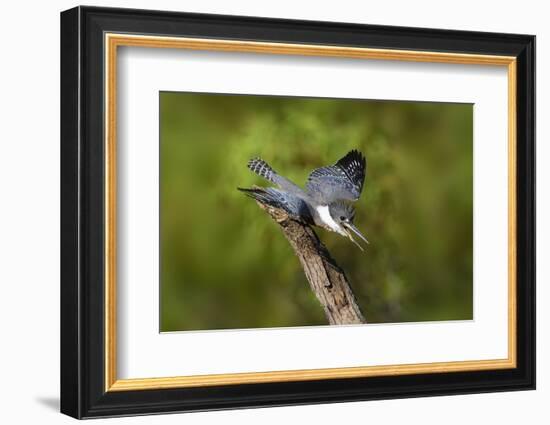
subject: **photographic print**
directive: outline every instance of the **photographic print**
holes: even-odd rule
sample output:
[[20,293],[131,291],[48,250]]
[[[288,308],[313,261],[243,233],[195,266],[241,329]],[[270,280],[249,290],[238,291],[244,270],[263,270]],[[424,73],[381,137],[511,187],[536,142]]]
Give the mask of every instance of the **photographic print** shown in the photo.
[[80,6],[61,13],[61,340],[60,411],[75,418],[135,415],[535,389],[535,37],[531,35],[337,23]]
[[473,104],[218,94],[214,93],[160,92],[160,332],[312,326],[343,324],[473,320]]

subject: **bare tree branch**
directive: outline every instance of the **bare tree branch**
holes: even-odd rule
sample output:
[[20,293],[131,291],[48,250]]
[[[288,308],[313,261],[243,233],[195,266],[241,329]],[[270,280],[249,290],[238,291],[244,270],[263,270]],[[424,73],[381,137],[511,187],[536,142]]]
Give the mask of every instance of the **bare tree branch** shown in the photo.
[[344,272],[336,263],[311,227],[289,217],[284,210],[265,205],[258,201],[258,205],[270,215],[280,226],[282,231],[292,247],[301,264],[311,288],[320,302],[330,324],[335,325],[367,323],[361,311]]

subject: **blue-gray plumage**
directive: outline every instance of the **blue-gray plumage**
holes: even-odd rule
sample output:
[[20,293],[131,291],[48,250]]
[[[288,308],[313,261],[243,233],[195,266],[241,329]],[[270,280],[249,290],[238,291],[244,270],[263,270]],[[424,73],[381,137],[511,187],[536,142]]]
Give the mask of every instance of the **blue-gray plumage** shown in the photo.
[[309,176],[304,190],[286,178],[278,174],[266,162],[259,158],[255,158],[249,161],[248,168],[258,175],[275,184],[278,188],[273,187],[245,189],[239,188],[242,192],[266,205],[283,209],[291,218],[335,232],[347,237],[358,246],[363,249],[353,238],[352,232],[367,243],[367,239],[360,233],[353,223],[355,212],[352,202],[357,201],[362,191],[364,183],[366,170],[366,161],[362,154],[356,150],[352,150],[333,165],[320,168],[313,170]]

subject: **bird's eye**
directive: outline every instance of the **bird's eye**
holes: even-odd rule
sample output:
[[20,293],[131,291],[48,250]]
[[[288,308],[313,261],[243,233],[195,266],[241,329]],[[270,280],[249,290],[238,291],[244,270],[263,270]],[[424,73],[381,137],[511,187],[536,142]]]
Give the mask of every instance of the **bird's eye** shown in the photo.
[[343,221],[345,220],[345,217],[344,216],[340,216],[340,220]]

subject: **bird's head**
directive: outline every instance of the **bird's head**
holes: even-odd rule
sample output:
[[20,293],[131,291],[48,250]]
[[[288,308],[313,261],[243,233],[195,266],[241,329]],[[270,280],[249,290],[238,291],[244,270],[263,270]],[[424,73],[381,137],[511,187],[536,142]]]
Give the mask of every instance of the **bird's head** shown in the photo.
[[356,235],[368,244],[368,240],[363,236],[353,223],[355,215],[355,211],[352,205],[348,203],[340,201],[338,201],[329,205],[329,212],[332,218],[336,223],[338,225],[340,234],[347,237],[362,250],[363,250],[360,244],[355,241],[352,234]]

